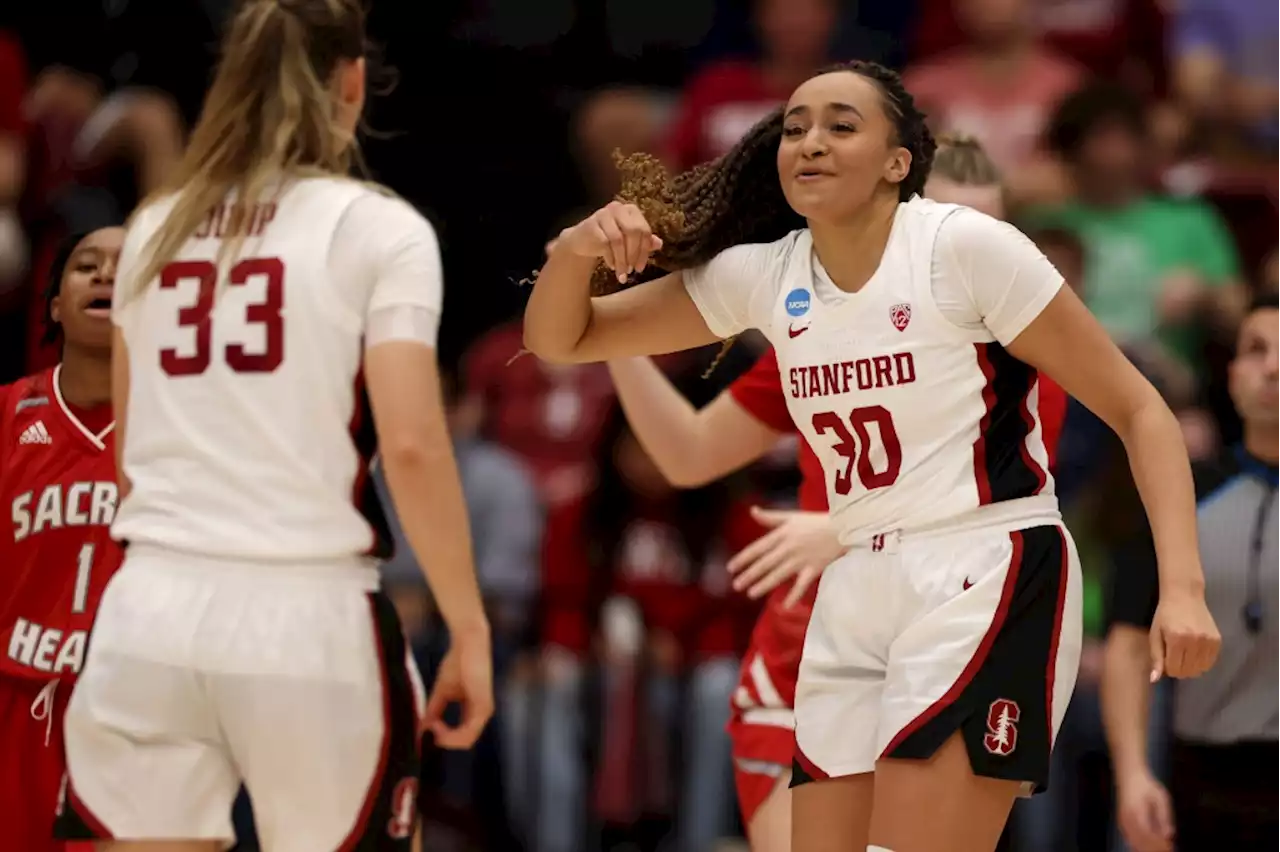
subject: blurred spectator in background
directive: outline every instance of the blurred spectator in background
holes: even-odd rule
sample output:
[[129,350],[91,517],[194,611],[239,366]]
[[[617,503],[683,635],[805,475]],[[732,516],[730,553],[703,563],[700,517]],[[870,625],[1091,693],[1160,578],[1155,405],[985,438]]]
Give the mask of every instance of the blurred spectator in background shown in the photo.
[[1143,103],[1127,89],[1108,82],[1097,82],[1080,89],[1062,101],[1048,128],[1048,141],[1068,166],[1077,196],[1072,201],[1036,210],[1028,217],[1034,226],[1055,226],[1076,232],[1083,243],[1089,260],[1083,287],[1083,299],[1104,326],[1123,345],[1157,339],[1165,350],[1187,366],[1196,363],[1207,317],[1217,317],[1222,324],[1232,326],[1238,318],[1243,298],[1238,257],[1231,236],[1214,208],[1196,199],[1175,200],[1155,195],[1147,189],[1150,176],[1146,160],[1147,127]]
[[753,17],[763,54],[759,61],[729,60],[709,65],[687,83],[678,108],[667,149],[668,162],[676,169],[684,170],[724,154],[757,121],[787,98],[793,89],[828,61],[839,11],[838,0],[753,0]]
[[[480,835],[483,849],[501,848],[507,835],[505,771],[519,781],[519,767],[504,767],[501,755],[508,752],[517,759],[528,752],[511,738],[501,688],[526,634],[539,579],[538,555],[543,515],[535,486],[520,461],[508,451],[477,436],[477,410],[460,402],[455,379],[442,371],[442,388],[473,537],[477,575],[491,626],[498,703],[494,719],[472,751],[438,751],[434,767],[440,776],[422,786],[443,798],[424,811],[435,817],[442,809],[457,813],[473,802],[478,813],[467,814],[470,829]],[[449,646],[447,632],[434,612],[419,562],[402,532],[379,467],[374,473],[395,543],[394,556],[382,566],[383,583],[398,612],[427,681]]]
[[24,360],[22,356],[26,319],[22,309],[24,275],[28,259],[28,248],[24,226],[19,217],[18,205],[25,179],[26,164],[25,125],[22,108],[26,85],[26,68],[24,55],[20,45],[7,31],[0,29],[0,384],[9,383],[23,374]]
[[[613,835],[640,828],[634,839],[642,844],[662,837],[654,829],[675,820],[674,848],[687,852],[707,852],[715,840],[731,832],[734,823],[730,747],[725,728],[729,718],[730,698],[738,680],[739,659],[756,607],[730,590],[726,558],[754,540],[762,531],[749,512],[751,497],[741,477],[730,477],[696,489],[678,490],[669,484],[630,429],[619,405],[612,408],[600,446],[598,487],[582,507],[583,552],[600,597],[632,601],[641,626],[642,645],[630,648],[625,637],[636,631],[607,622],[600,624],[603,700],[595,785],[597,817]],[[695,373],[679,384],[696,407],[706,403],[716,390]],[[616,605],[603,610],[617,618],[622,611]]]
[[1058,172],[1048,167],[1038,149],[1043,128],[1057,103],[1084,80],[1084,69],[1044,45],[1033,28],[1028,0],[954,0],[954,10],[965,39],[963,44],[935,58],[908,67],[903,82],[926,111],[935,134],[951,132],[975,136],[1003,174],[1013,202],[1062,195]]
[[523,353],[522,330],[518,322],[494,328],[474,344],[463,361],[465,404],[474,410],[481,435],[520,458],[534,478],[545,515],[539,571],[538,611],[535,615],[536,653],[527,653],[515,665],[508,709],[517,744],[524,750],[511,758],[522,777],[512,797],[530,848],[539,852],[572,852],[581,848],[586,829],[586,782],[581,712],[586,658],[592,640],[583,614],[589,610],[591,574],[579,555],[581,513],[577,507],[596,484],[596,449],[614,393],[604,365],[552,365]]
[[579,107],[575,115],[573,144],[588,193],[588,205],[592,211],[613,199],[620,187],[620,173],[614,163],[614,151],[626,155],[638,152],[656,153],[659,149],[667,114],[662,103],[652,91],[636,87],[601,89],[589,95]]
[[[44,69],[33,82],[25,103],[29,154],[26,187],[22,207],[33,245],[33,269],[45,269],[54,247],[67,231],[90,230],[105,221],[123,221],[139,200],[160,186],[180,156],[184,138],[184,123],[172,98],[162,91],[121,86],[108,92],[99,78],[66,66],[56,65]],[[28,332],[27,370],[42,369],[56,361],[57,351],[43,344],[40,334]],[[38,329],[39,299],[30,300],[30,329]]]
[[1172,5],[1171,48],[1175,94],[1193,122],[1192,131],[1203,146],[1219,156],[1264,159],[1274,164],[1277,151],[1277,109],[1280,92],[1277,56],[1280,22],[1276,3],[1253,0],[1180,0]]
[[1241,328],[1230,370],[1230,391],[1244,424],[1244,443],[1226,451],[1215,463],[1197,468],[1198,528],[1208,604],[1223,636],[1222,652],[1214,668],[1198,679],[1176,683],[1174,699],[1171,796],[1156,778],[1144,754],[1153,671],[1147,636],[1157,600],[1158,577],[1155,554],[1147,543],[1145,559],[1133,559],[1115,574],[1113,622],[1107,641],[1103,704],[1118,789],[1120,820],[1126,838],[1137,852],[1167,850],[1272,849],[1277,843],[1277,740],[1280,721],[1280,631],[1277,626],[1277,465],[1280,425],[1276,402],[1280,352],[1280,315],[1275,297],[1263,297],[1253,305]]
[[[1163,0],[1027,0],[1033,32],[1052,48],[1071,58],[1098,76],[1120,81],[1146,96],[1162,91],[1164,80],[1164,31]],[[920,0],[912,51],[917,58],[926,59],[963,43],[964,35],[956,0]]]

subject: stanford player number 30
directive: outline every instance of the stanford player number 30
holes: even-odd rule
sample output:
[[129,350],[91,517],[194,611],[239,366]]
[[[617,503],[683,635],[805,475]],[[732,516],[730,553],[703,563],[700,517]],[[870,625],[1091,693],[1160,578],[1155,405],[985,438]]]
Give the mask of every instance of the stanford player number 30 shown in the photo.
[[[264,281],[264,300],[246,305],[245,322],[263,326],[265,343],[262,352],[248,352],[243,344],[226,344],[222,358],[232,370],[239,373],[269,373],[278,368],[284,359],[283,307],[284,303],[284,264],[279,257],[244,258],[229,269],[228,284],[234,287],[245,286],[257,275]],[[194,329],[194,352],[185,355],[172,348],[160,350],[160,364],[166,374],[173,377],[199,375],[209,368],[212,357],[212,311],[218,271],[214,262],[202,260],[169,262],[160,272],[160,289],[175,289],[184,280],[197,280],[198,296],[194,303],[178,311],[177,324]]]
[[[893,484],[900,474],[902,465],[902,447],[890,413],[884,406],[874,405],[855,408],[848,414],[847,421],[834,412],[817,412],[812,417],[812,426],[818,434],[831,433],[838,440],[831,448],[847,461],[844,470],[837,470],[834,482],[834,491],[841,496],[851,493],[855,468],[859,480],[865,489],[872,490],[886,487]],[[871,438],[867,427],[873,423],[878,430],[887,463],[883,470],[876,470],[871,457]]]

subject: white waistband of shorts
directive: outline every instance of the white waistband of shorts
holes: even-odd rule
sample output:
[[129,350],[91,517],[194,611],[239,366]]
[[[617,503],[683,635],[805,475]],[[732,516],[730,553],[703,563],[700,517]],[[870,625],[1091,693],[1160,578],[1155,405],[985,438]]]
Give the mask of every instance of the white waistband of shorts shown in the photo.
[[273,582],[310,582],[342,586],[370,592],[379,590],[380,580],[376,562],[366,557],[352,556],[290,560],[269,560],[194,553],[140,542],[130,542],[122,569],[161,571],[168,573],[196,572],[205,576],[220,575],[231,579]]
[[889,537],[896,540],[957,534],[977,529],[1003,529],[1010,532],[1035,526],[1061,523],[1061,515],[1056,495],[1037,495],[984,505],[963,513],[931,523],[907,528],[855,533],[850,541],[843,542],[849,547],[881,549]]

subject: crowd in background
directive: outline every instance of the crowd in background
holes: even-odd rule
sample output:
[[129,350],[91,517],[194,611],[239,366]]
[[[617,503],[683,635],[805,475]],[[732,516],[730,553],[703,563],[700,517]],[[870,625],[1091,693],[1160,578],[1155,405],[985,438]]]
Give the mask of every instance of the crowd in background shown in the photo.
[[[805,78],[833,59],[867,58],[897,66],[937,131],[976,136],[1002,171],[1012,219],[1039,244],[1177,412],[1193,459],[1209,460],[1241,436],[1224,378],[1239,320],[1251,296],[1277,290],[1277,6],[1238,0],[689,0],[676,4],[557,0],[420,3],[375,1],[371,23],[400,86],[374,109],[366,151],[375,176],[420,206],[440,230],[448,286],[442,345],[451,420],[475,541],[477,567],[492,619],[500,702],[494,722],[474,753],[431,753],[424,792],[431,848],[520,848],[543,852],[632,847],[701,852],[738,833],[725,724],[755,605],[730,591],[724,561],[759,533],[747,509],[754,504],[786,505],[795,493],[794,445],[737,477],[695,490],[672,489],[626,427],[604,366],[556,367],[521,353],[519,281],[540,263],[542,244],[615,193],[614,152],[650,151],[678,170],[720,155]],[[177,161],[211,60],[206,51],[230,0],[49,0],[0,13],[0,380],[7,382],[58,357],[41,344],[39,297],[52,248],[65,232],[121,221]],[[1049,793],[1017,805],[1008,840],[1017,850],[1115,849],[1112,784],[1098,701],[1111,578],[1142,544],[1142,520],[1122,451],[1097,419],[1072,402],[1057,457],[1058,490],[1085,569],[1087,642]],[[407,545],[384,571],[425,673],[447,643]],[[754,341],[744,340],[705,378],[714,351],[673,356],[664,363],[696,405],[707,402],[752,361]],[[1152,743],[1162,742],[1158,699]]]

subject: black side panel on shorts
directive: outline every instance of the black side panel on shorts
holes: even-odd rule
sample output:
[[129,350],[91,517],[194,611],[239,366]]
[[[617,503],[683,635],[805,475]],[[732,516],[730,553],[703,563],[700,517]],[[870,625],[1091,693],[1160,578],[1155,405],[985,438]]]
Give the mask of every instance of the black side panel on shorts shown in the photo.
[[68,773],[64,772],[63,779],[63,789],[60,795],[53,828],[53,837],[62,840],[112,840],[113,836],[76,796],[70,782]]
[[992,622],[996,632],[985,637],[975,657],[985,654],[976,669],[966,669],[950,703],[939,702],[908,726],[883,756],[894,758],[923,759],[930,757],[957,729],[961,730],[975,774],[999,779],[1032,782],[1040,792],[1047,784],[1051,743],[1051,698],[1068,572],[1066,540],[1060,527],[1049,525],[1013,532],[1014,555],[1000,609]]
[[407,647],[397,614],[387,597],[380,592],[368,595],[378,641],[384,693],[385,731],[382,755],[363,809],[354,831],[337,852],[409,852],[417,822],[418,779],[420,762],[417,712],[413,685],[406,665]]

